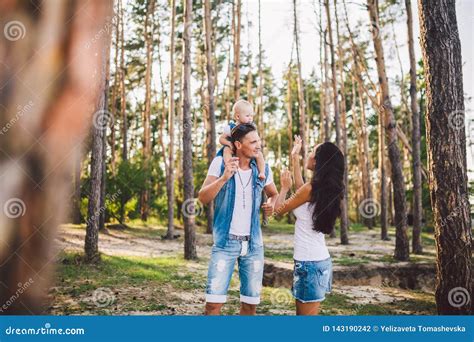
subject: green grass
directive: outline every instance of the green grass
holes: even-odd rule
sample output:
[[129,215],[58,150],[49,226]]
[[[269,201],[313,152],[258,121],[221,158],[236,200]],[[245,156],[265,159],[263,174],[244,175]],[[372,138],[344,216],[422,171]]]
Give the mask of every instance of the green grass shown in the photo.
[[291,249],[289,250],[265,249],[265,259],[270,259],[274,261],[281,261],[292,262],[293,260],[293,250]]
[[[91,311],[95,314],[109,314],[118,309],[125,312],[134,310],[143,311],[154,311],[168,309],[166,303],[173,301],[168,291],[188,291],[205,288],[205,277],[197,273],[188,271],[185,260],[178,256],[153,258],[133,257],[102,256],[100,264],[92,265],[83,263],[81,255],[73,253],[66,253],[60,261],[57,270],[57,284],[55,296],[74,300],[79,304],[71,309],[68,305],[64,305],[65,314],[73,313],[78,314],[85,310]],[[116,302],[106,307],[102,307],[88,303],[79,298],[91,298],[98,288],[104,288],[115,293]]]
[[321,307],[321,314],[326,315],[394,315],[414,313],[429,315],[436,314],[436,305],[432,296],[421,292],[413,291],[417,298],[415,299],[408,299],[386,303],[370,304],[372,303],[362,304],[357,304],[352,302],[350,297],[342,294],[332,293],[327,296]]
[[270,234],[293,234],[294,232],[294,224],[290,224],[283,222],[273,221],[266,226],[262,226],[262,229],[263,233]]
[[343,257],[335,258],[333,260],[334,264],[344,266],[352,266],[366,264],[370,263],[373,259],[363,256],[359,258],[355,257],[341,256]]

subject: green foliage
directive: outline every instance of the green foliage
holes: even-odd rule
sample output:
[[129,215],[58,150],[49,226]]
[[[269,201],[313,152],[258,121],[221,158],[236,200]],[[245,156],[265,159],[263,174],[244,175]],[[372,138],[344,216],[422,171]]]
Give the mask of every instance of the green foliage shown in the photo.
[[[110,171],[107,175],[107,185],[108,193],[116,195],[109,197],[107,209],[113,217],[119,219],[127,217],[129,214],[137,211],[137,199],[139,195],[145,188],[147,178],[150,178],[150,173],[143,166],[141,161],[137,162],[129,161],[120,161],[117,165],[116,173],[112,174]],[[131,200],[135,197],[135,203]]]

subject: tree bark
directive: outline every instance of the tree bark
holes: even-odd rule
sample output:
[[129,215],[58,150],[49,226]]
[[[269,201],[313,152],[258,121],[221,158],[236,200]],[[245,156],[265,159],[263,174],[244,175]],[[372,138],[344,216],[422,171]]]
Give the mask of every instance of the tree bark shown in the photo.
[[74,165],[73,178],[73,183],[74,193],[72,198],[71,215],[71,220],[73,224],[81,224],[82,220],[81,210],[81,169],[82,165],[80,160],[76,160]]
[[377,69],[381,91],[381,110],[384,116],[384,121],[386,137],[388,142],[388,152],[391,165],[391,179],[393,187],[393,194],[394,198],[396,237],[394,258],[401,261],[409,260],[409,242],[407,232],[407,220],[405,190],[404,177],[400,157],[396,128],[396,123],[391,102],[388,81],[386,74],[383,48],[381,37],[376,32],[375,27],[380,27],[378,12],[378,0],[368,0],[368,9],[370,20],[375,25],[372,25],[374,50],[376,55],[376,61]]
[[381,235],[381,239],[387,241],[389,240],[388,229],[387,202],[387,183],[386,176],[385,153],[385,132],[383,114],[380,110],[378,114],[378,164],[380,184],[380,205]]
[[[341,244],[345,245],[349,244],[348,233],[348,214],[347,191],[348,180],[347,173],[347,136],[345,128],[345,111],[342,118],[344,121],[342,126],[341,123],[340,111],[337,84],[337,70],[334,42],[331,22],[331,17],[329,5],[329,0],[325,0],[325,3],[329,41],[331,57],[331,74],[333,93],[334,117],[336,128],[336,143],[343,153],[344,155],[345,172],[344,179],[344,195],[341,203],[340,234]],[[337,33],[339,42],[339,32],[336,0],[334,0],[335,14]],[[344,89],[341,88],[342,101],[345,109],[345,98]],[[340,67],[341,73],[341,87],[344,86],[344,81],[342,73],[342,63]],[[340,54],[339,59],[342,58],[342,51],[339,45]],[[339,60],[339,64],[343,61]]]
[[[108,100],[110,76],[109,67],[109,58],[107,58],[106,75],[104,91],[104,104],[105,122],[102,134],[102,147],[101,166],[100,164],[101,171],[100,194],[100,203],[99,230],[101,231],[105,229],[106,215],[106,185],[107,165],[106,161],[107,151],[107,126],[110,124],[111,116],[110,112],[108,110],[108,106],[109,100]],[[107,57],[111,56],[110,55],[110,44],[107,52]]]
[[[204,0],[204,15],[205,37],[206,61],[207,83],[207,107],[209,128],[207,131],[207,152],[208,168],[214,158],[216,153],[216,130],[215,113],[214,102],[215,74],[213,66],[213,54],[212,37],[213,33],[212,29],[211,12],[211,7],[210,0]],[[207,233],[212,233],[212,229],[214,213],[213,202],[208,204],[206,213],[207,217]]]
[[260,138],[263,142],[265,129],[264,120],[264,116],[263,93],[263,60],[262,62],[263,56],[263,52],[261,34],[261,0],[258,0],[258,43],[259,47],[258,64],[258,75],[259,79],[258,92],[258,119],[259,117],[258,124],[259,122],[258,130]]
[[194,216],[196,212],[194,198],[193,170],[192,139],[192,124],[190,100],[191,92],[190,88],[191,74],[191,46],[192,24],[192,18],[193,4],[192,0],[185,0],[185,13],[183,39],[183,131],[183,162],[184,202],[186,206],[184,211],[189,214],[183,215],[185,235],[184,252],[184,257],[188,260],[197,258],[195,237]]
[[[364,95],[363,91],[361,87],[361,82],[357,82],[358,86],[359,103],[361,110],[361,136],[363,143],[362,145],[363,149],[363,162],[366,176],[365,181],[364,187],[366,188],[366,195],[365,199],[372,202],[373,200],[371,176],[370,154],[369,147],[369,140],[367,130],[367,124],[365,112],[365,106]],[[373,217],[368,217],[365,221],[368,229],[373,229]]]
[[321,110],[320,119],[320,141],[328,141],[329,129],[327,117],[326,106],[326,91],[325,72],[326,70],[324,61],[326,49],[325,42],[326,44],[325,36],[325,32],[323,29],[322,21],[323,13],[321,1],[319,1],[319,34],[320,56],[320,76],[321,80],[320,99],[320,106]]
[[240,97],[240,46],[241,24],[241,12],[242,0],[236,0],[237,4],[235,5],[234,20],[235,25],[234,32],[234,101],[237,101]]
[[128,123],[126,109],[126,96],[125,81],[126,73],[125,58],[124,35],[124,12],[122,0],[117,0],[120,7],[120,45],[121,52],[120,53],[120,69],[121,73],[120,78],[121,104],[122,131],[122,160],[127,162],[128,158]]
[[[300,47],[299,36],[298,20],[297,15],[297,0],[293,0],[294,31],[295,43],[296,47],[297,67],[298,75],[297,79],[298,97],[299,121],[299,133],[301,137],[302,141],[302,152],[303,160],[306,160],[307,152],[307,145],[308,143],[306,133],[306,121],[304,92],[304,88],[301,69]],[[306,169],[302,172],[306,173]]]
[[472,261],[472,240],[470,210],[467,181],[465,121],[462,64],[461,48],[456,17],[455,0],[439,0],[433,1],[419,0],[418,7],[422,53],[425,70],[426,90],[426,119],[430,188],[430,194],[433,212],[437,253],[437,264],[436,301],[439,314],[466,315],[474,313],[474,289]]
[[175,162],[174,157],[175,134],[174,130],[175,112],[175,100],[174,96],[175,90],[175,65],[174,61],[175,49],[175,36],[176,14],[176,0],[171,0],[171,11],[170,58],[169,83],[168,121],[168,132],[169,138],[168,153],[167,174],[166,183],[167,199],[168,219],[167,232],[164,239],[174,239],[175,235],[174,226],[174,208],[175,196],[174,187],[175,179],[174,166]]
[[97,106],[97,110],[94,114],[93,118],[92,133],[92,144],[90,172],[91,176],[91,190],[89,196],[87,222],[84,250],[86,262],[93,263],[100,261],[100,256],[98,248],[99,235],[101,216],[105,208],[101,206],[102,198],[102,188],[104,161],[104,152],[103,148],[104,142],[104,136],[106,133],[108,119],[106,110],[107,100],[106,91],[108,83],[107,76],[107,65],[109,57],[107,53],[108,49],[109,39],[103,47],[102,55],[102,64],[100,72],[100,95]]
[[422,179],[421,172],[420,145],[421,139],[420,122],[420,118],[417,95],[417,87],[416,83],[417,79],[416,70],[416,60],[414,48],[413,27],[413,19],[411,5],[411,0],[405,0],[407,16],[408,38],[408,44],[410,64],[410,106],[412,117],[412,156],[413,178],[413,224],[412,247],[413,254],[421,254],[423,250],[421,237],[422,221]]
[[[293,115],[292,111],[291,80],[291,62],[288,67],[287,78],[287,92],[286,96],[287,108],[287,114],[288,124],[287,131],[289,143],[289,150],[290,152],[293,148]],[[292,165],[292,161],[290,156],[289,158],[289,166],[291,169]]]
[[[154,18],[155,0],[147,0],[147,10],[144,24],[146,55],[145,86],[145,101],[143,115],[142,114],[143,126],[143,166],[144,170],[147,175],[149,174],[151,154],[151,121],[150,117],[151,113],[151,83],[153,59],[153,38]],[[151,185],[151,181],[148,176],[145,181],[145,188],[141,193],[140,201],[141,217],[142,221],[147,221],[149,213],[149,194]]]

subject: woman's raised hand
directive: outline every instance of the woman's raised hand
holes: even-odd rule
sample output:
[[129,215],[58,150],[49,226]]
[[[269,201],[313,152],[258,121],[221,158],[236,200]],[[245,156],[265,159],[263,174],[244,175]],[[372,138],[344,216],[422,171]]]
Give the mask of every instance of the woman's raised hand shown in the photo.
[[287,191],[291,189],[293,183],[290,171],[289,171],[285,169],[285,170],[282,171],[280,179],[281,187],[281,189]]
[[302,146],[302,140],[300,136],[299,135],[295,135],[295,137],[292,152],[291,150],[291,155],[292,157],[299,156]]

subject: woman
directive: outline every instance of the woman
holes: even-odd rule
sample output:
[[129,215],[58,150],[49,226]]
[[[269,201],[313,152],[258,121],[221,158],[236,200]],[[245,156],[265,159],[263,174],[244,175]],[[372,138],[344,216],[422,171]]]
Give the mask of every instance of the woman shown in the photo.
[[281,190],[275,206],[277,215],[281,215],[292,211],[296,217],[294,241],[294,275],[292,291],[296,301],[296,315],[318,315],[320,307],[320,302],[325,299],[325,294],[331,291],[332,279],[332,263],[330,255],[326,246],[324,234],[330,234],[334,228],[335,222],[340,215],[340,205],[344,192],[344,162],[343,155],[337,146],[330,142],[326,142],[318,145],[307,158],[305,167],[313,172],[312,181],[304,184],[299,158],[302,142],[297,135],[291,155],[293,163],[293,174],[295,181],[296,193],[286,200],[287,194],[292,186],[292,179],[289,171],[283,171],[281,177]]

